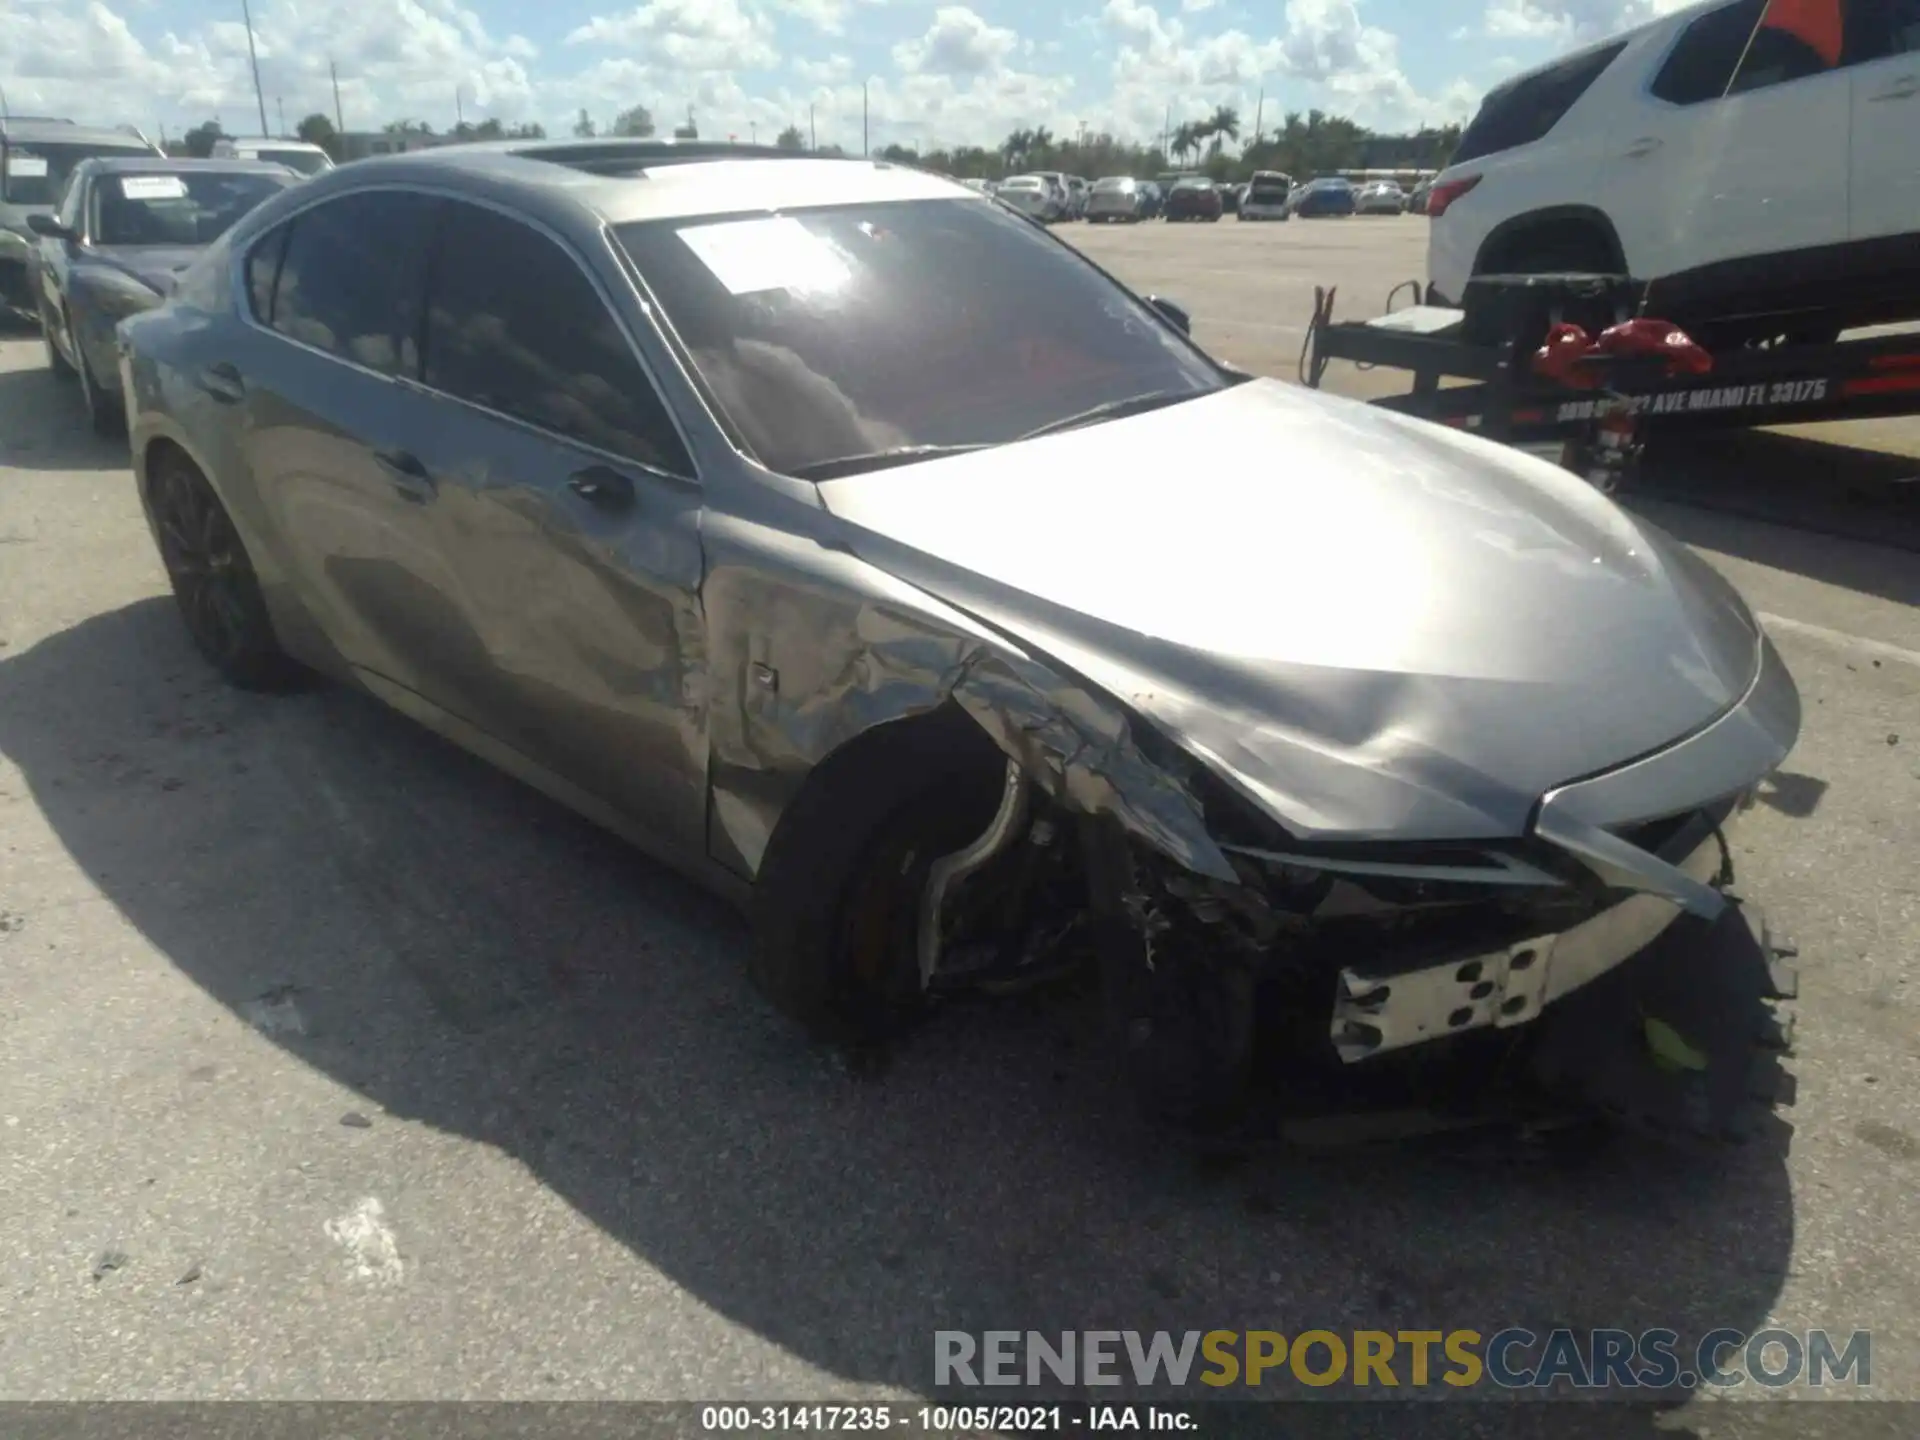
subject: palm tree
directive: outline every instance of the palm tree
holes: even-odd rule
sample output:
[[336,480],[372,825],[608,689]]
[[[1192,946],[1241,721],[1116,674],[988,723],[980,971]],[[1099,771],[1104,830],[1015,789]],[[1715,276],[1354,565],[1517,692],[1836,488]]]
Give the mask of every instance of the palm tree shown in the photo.
[[1225,141],[1238,138],[1240,131],[1240,117],[1236,106],[1219,105],[1205,123],[1206,132],[1211,136],[1210,157],[1217,157],[1222,153]]
[[1055,142],[1052,132],[1047,127],[1039,127],[1030,132],[1030,148],[1037,161],[1044,164],[1050,158]]
[[1027,156],[1034,146],[1036,133],[1031,129],[1017,128],[1008,135],[1001,147],[1009,171],[1023,167]]
[[1184,122],[1172,132],[1168,147],[1174,156],[1183,159],[1198,149],[1202,137],[1198,126],[1192,122]]

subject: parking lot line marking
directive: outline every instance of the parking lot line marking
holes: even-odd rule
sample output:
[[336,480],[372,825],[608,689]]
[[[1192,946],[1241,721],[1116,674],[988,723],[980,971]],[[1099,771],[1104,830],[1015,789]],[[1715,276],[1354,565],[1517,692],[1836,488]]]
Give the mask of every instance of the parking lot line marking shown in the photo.
[[1920,653],[1884,642],[1761,611],[1757,618],[1769,629],[1819,641],[1859,654],[1920,668]]

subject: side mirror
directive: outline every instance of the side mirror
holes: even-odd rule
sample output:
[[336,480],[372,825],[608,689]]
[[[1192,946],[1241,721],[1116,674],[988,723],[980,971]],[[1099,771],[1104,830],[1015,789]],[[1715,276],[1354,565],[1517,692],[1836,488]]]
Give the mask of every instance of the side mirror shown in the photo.
[[1168,299],[1158,296],[1147,296],[1146,301],[1165,319],[1184,334],[1191,334],[1191,316],[1184,307]]
[[53,216],[40,213],[30,213],[26,219],[27,227],[34,233],[45,238],[71,240],[75,238],[73,232],[58,222]]

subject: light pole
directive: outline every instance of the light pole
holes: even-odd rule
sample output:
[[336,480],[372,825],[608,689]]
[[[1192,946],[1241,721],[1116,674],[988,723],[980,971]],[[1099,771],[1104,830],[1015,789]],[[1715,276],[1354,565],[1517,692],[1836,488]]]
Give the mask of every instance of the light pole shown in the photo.
[[248,0],[241,0],[248,41],[250,64],[258,107],[261,135],[266,136],[269,132],[257,60],[257,53]]

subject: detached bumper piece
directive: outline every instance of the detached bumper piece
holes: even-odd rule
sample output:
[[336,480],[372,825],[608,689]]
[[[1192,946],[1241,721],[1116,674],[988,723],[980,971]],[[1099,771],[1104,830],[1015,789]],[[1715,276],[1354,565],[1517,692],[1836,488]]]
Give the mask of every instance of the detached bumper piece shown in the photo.
[[1774,940],[1757,908],[1741,902],[1711,923],[1684,918],[1641,955],[1547,1014],[1530,1050],[1529,1069],[1544,1096],[1653,1139],[1690,1148],[1712,1148],[1750,1140],[1780,1122],[1777,1109],[1795,1103],[1795,1082],[1781,1060],[1791,1053],[1792,1025],[1787,1003],[1797,997],[1798,973],[1787,961],[1795,952]]

